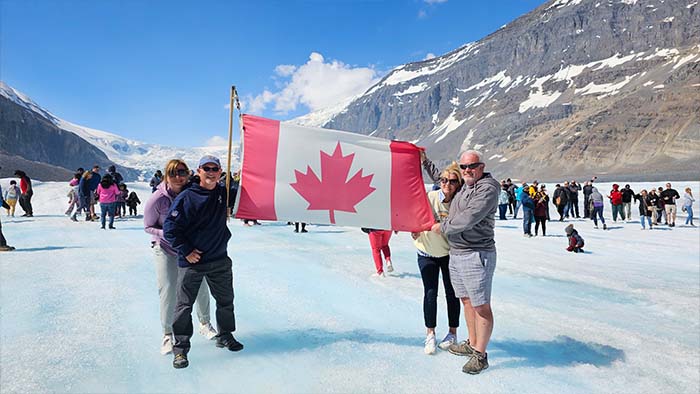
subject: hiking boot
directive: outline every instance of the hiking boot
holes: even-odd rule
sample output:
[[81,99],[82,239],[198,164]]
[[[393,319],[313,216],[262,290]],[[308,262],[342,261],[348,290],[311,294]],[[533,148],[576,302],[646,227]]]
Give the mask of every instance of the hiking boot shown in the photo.
[[179,369],[185,368],[188,367],[189,363],[186,355],[184,354],[176,354],[174,357],[173,366],[174,368]]
[[607,228],[606,224],[603,224],[603,230],[607,230]]
[[171,334],[165,334],[162,340],[162,344],[160,350],[161,355],[166,355],[172,353],[173,347],[172,338]]
[[3,251],[11,251],[15,250],[15,248],[11,246],[7,245],[3,245],[5,246],[0,246],[0,252]]
[[110,226],[107,228],[112,229],[117,229],[113,226]]
[[455,355],[462,356],[469,356],[473,355],[476,351],[471,347],[469,340],[467,340],[460,343],[455,343],[449,346],[447,350],[451,353]]
[[478,374],[489,367],[487,357],[487,353],[481,353],[477,351],[474,351],[469,360],[465,364],[461,370],[465,373],[471,374],[473,375]]
[[456,335],[448,332],[448,333],[444,338],[439,344],[438,347],[443,350],[448,350],[448,348],[452,345],[457,343],[457,340]]
[[386,262],[386,271],[390,273],[394,271],[394,269],[391,260],[387,259]]
[[217,334],[217,332],[210,323],[208,323],[204,324],[200,323],[199,333],[209,340],[211,340],[215,338]]
[[435,353],[436,349],[436,339],[434,334],[428,334],[425,340],[424,345],[424,353],[427,355],[431,355]]
[[233,337],[232,334],[228,333],[221,336],[217,336],[216,342],[216,346],[220,348],[227,348],[228,350],[236,352],[241,350],[245,347]]

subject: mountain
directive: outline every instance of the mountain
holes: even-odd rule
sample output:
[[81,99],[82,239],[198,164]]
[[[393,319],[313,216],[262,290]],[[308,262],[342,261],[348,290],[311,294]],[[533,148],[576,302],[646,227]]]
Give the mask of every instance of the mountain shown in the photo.
[[593,174],[634,178],[664,177],[698,179],[700,174],[700,14],[697,1],[629,0],[556,0],[548,2],[484,38],[442,56],[397,67],[364,94],[315,125],[386,138],[411,141],[426,148],[429,157],[441,164],[454,160],[461,150],[476,149],[483,151],[489,169],[499,177],[554,179],[589,176]]
[[[30,176],[43,180],[62,180],[70,177],[75,169],[79,167],[88,168],[97,163],[105,170],[109,164],[116,164],[119,172],[128,180],[149,179],[157,169],[161,169],[170,158],[181,158],[192,166],[203,154],[212,154],[225,158],[228,147],[222,146],[182,148],[151,144],[124,138],[111,133],[78,125],[57,117],[37,104],[24,94],[0,81],[0,154],[1,164],[0,176],[10,176],[15,169],[31,167]],[[233,164],[238,162],[238,147],[234,146]]]

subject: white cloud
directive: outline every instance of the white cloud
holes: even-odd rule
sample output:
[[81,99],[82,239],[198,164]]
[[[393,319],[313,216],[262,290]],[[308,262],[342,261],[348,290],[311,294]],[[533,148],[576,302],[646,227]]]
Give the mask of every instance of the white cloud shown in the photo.
[[297,110],[300,106],[304,106],[313,111],[332,106],[349,97],[361,94],[378,81],[378,74],[375,69],[368,67],[353,67],[337,60],[327,60],[319,53],[313,52],[306,63],[299,66],[291,65],[278,65],[274,71],[277,77],[284,79],[277,91],[271,91],[267,89],[255,96],[246,96],[243,101],[246,112],[260,114],[271,107],[277,115],[284,115]]
[[228,144],[228,139],[224,138],[220,136],[213,136],[205,141],[205,146],[209,147],[214,146],[227,146]]
[[436,4],[445,3],[449,0],[424,0],[425,3],[430,4]]
[[436,57],[436,55],[432,53],[427,53],[423,60],[428,60],[432,59]]
[[420,19],[426,18],[427,16],[427,14],[425,10],[419,10],[417,17]]

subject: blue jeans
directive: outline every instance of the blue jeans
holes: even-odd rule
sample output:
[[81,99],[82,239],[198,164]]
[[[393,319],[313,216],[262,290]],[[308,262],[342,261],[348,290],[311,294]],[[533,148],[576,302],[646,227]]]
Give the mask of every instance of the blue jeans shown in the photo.
[[499,207],[499,219],[502,220],[506,220],[506,213],[508,208],[508,204],[499,204],[498,209]]
[[531,229],[533,218],[534,220],[533,212],[531,209],[523,209],[523,226],[524,234],[531,234]]
[[597,219],[598,217],[603,225],[605,222],[603,215],[603,211],[604,207],[600,206],[601,207],[594,207],[592,214],[591,212],[591,217],[594,222],[594,225],[598,226]]
[[101,225],[103,229],[105,225],[106,214],[110,215],[109,216],[109,228],[113,227],[116,205],[116,201],[111,203],[100,203],[101,213]]
[[652,224],[651,217],[649,216],[640,216],[640,220],[642,228],[643,229],[645,229],[645,218],[646,218],[650,229],[652,228]]
[[514,219],[518,219],[517,218],[518,211],[522,204],[520,200],[516,200],[516,204],[514,212]]
[[685,223],[686,225],[691,224],[692,226],[693,222],[693,215],[692,206],[685,206],[685,208],[687,212],[687,217]]

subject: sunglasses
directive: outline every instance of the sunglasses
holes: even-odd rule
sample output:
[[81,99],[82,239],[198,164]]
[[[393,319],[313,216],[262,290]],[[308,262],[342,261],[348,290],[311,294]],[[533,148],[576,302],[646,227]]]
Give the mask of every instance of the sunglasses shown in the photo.
[[459,164],[460,169],[464,170],[469,169],[475,169],[479,167],[479,166],[483,164],[482,162],[474,162],[476,163],[464,164]]
[[173,177],[177,176],[181,177],[185,177],[189,176],[189,171],[187,170],[182,169],[178,169],[176,170],[171,172],[170,175]]
[[208,166],[203,166],[201,167],[200,167],[203,171],[208,172],[217,172],[221,169],[217,166],[210,167]]
[[445,184],[450,183],[448,184],[455,185],[459,185],[459,183],[460,183],[458,179],[454,179],[440,178],[440,183]]

